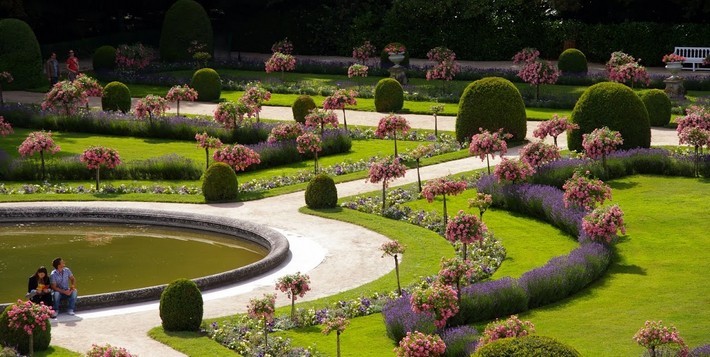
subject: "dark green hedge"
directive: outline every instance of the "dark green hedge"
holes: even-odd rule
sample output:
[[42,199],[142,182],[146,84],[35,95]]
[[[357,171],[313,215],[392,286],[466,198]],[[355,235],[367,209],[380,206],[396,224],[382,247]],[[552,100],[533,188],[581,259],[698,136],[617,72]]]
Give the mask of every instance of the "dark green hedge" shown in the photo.
[[178,0],[167,11],[164,18],[160,41],[160,55],[162,60],[169,62],[191,60],[193,55],[188,52],[192,41],[196,41],[207,46],[206,52],[213,54],[213,48],[214,44],[212,28],[210,20],[204,8],[198,2],[191,0]]
[[38,41],[33,31],[28,24],[21,20],[8,18],[0,20],[0,71],[7,71],[14,77],[14,81],[8,84],[3,84],[3,89],[8,90],[22,90],[34,88],[42,85],[46,83],[46,77],[43,73],[43,64]]

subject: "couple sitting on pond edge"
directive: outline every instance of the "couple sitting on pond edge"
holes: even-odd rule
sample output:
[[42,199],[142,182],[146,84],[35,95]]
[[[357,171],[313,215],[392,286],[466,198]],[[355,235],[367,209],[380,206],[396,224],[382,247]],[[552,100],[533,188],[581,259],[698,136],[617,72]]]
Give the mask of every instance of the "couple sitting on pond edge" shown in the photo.
[[59,311],[60,303],[62,299],[68,299],[68,308],[67,313],[74,316],[74,311],[77,294],[76,285],[76,280],[70,269],[66,267],[63,259],[59,257],[52,261],[54,269],[48,276],[46,267],[41,266],[34,275],[29,278],[28,285],[28,292],[27,296],[32,302],[37,303],[43,302],[45,305],[53,307],[54,312],[51,317],[56,317]]

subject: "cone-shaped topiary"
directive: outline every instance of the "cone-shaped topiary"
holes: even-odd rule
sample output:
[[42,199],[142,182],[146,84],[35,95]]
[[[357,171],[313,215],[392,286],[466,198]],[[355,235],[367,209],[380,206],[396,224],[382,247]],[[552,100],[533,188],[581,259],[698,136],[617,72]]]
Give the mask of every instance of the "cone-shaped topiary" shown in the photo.
[[661,127],[670,123],[671,117],[671,110],[672,104],[667,94],[663,90],[657,89],[652,89],[639,94],[639,96],[647,110],[649,117],[650,126],[656,126]]
[[558,357],[577,357],[582,355],[572,347],[560,342],[553,338],[543,336],[531,335],[513,338],[504,338],[496,340],[479,348],[472,356],[477,357],[519,356],[535,356]]
[[569,48],[561,53],[558,59],[558,69],[564,73],[562,74],[586,74],[588,70],[588,66],[586,57],[583,52],[577,49]]
[[169,62],[192,60],[192,54],[187,51],[194,42],[207,46],[203,51],[213,55],[213,32],[210,20],[204,8],[198,2],[191,0],[178,0],[167,11],[164,18],[159,46],[161,60]]
[[198,101],[214,101],[219,99],[221,95],[221,80],[219,74],[214,69],[208,68],[202,68],[194,73],[190,83],[190,86],[198,92]]
[[101,71],[110,70],[115,67],[116,57],[116,49],[112,46],[106,45],[100,47],[96,49],[93,55],[92,60],[93,69],[96,71]]
[[43,65],[39,44],[33,31],[28,24],[21,20],[12,18],[8,18],[0,20],[0,71],[7,71],[13,76],[14,80],[8,84],[3,83],[3,90],[19,90],[33,88],[45,84],[45,78],[42,73]]
[[375,88],[375,107],[377,112],[396,112],[402,109],[404,100],[404,92],[400,83],[396,80],[392,78],[384,78],[378,82]]
[[328,208],[336,207],[338,198],[337,191],[334,181],[331,177],[325,174],[319,174],[310,180],[305,193],[305,200],[308,207],[313,209]]
[[569,150],[582,151],[582,135],[590,133],[595,129],[606,126],[612,130],[619,131],[622,136],[624,143],[620,149],[627,149],[639,147],[644,148],[650,147],[651,132],[647,110],[639,97],[628,87],[622,84],[613,82],[602,82],[589,87],[582,95],[576,104],[571,115],[570,121],[580,126],[578,130],[567,130],[568,146]]
[[305,95],[301,95],[296,99],[292,105],[292,110],[293,116],[295,121],[305,125],[305,116],[309,114],[310,110],[314,109],[317,107],[315,102],[311,96]]
[[104,88],[101,101],[102,105],[102,110],[107,111],[117,111],[126,112],[130,111],[131,105],[131,96],[129,88],[125,84],[115,81],[107,84]]
[[[24,355],[29,354],[29,342],[28,335],[23,331],[12,330],[8,327],[9,321],[8,313],[14,304],[10,304],[0,315],[0,346],[12,346],[17,348],[18,352]],[[51,339],[51,325],[48,320],[46,323],[46,329],[43,331],[38,325],[33,331],[33,351],[44,351],[49,347]]]
[[198,287],[193,281],[186,279],[178,279],[169,284],[161,294],[159,309],[163,327],[165,331],[197,331],[202,321],[203,313],[203,301],[201,293]]
[[222,162],[213,162],[205,172],[202,185],[202,189],[205,200],[209,202],[220,201],[228,201],[236,199],[238,195],[238,183],[236,174],[232,168],[227,164]]
[[473,82],[466,87],[459,101],[459,110],[455,125],[456,139],[460,142],[470,140],[473,135],[479,133],[479,127],[494,133],[502,127],[504,132],[512,135],[511,140],[523,140],[526,135],[526,118],[525,105],[519,91],[509,80],[498,77],[488,77]]

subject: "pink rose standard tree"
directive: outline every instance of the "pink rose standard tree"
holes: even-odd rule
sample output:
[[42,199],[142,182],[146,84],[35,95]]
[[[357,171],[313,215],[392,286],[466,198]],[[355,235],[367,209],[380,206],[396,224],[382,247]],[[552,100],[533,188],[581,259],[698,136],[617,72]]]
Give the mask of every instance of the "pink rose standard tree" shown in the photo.
[[609,75],[609,80],[614,82],[625,83],[630,81],[632,89],[634,86],[635,82],[641,82],[647,85],[650,83],[650,77],[645,68],[638,63],[640,59],[637,60],[632,56],[620,51],[612,52],[610,59],[605,65]]
[[613,205],[595,209],[584,217],[582,223],[582,229],[587,238],[596,242],[610,244],[617,235],[617,230],[626,235],[625,224],[623,218],[623,212],[618,205]]
[[471,261],[457,257],[452,258],[441,258],[441,267],[438,276],[438,280],[443,284],[455,287],[457,295],[460,300],[461,294],[461,285],[471,277],[474,269]]
[[[81,91],[85,92],[87,97],[101,97],[103,94],[103,87],[98,83],[96,79],[80,73],[72,83]],[[87,111],[89,108],[88,99],[85,103]]]
[[169,107],[166,99],[160,96],[150,94],[145,97],[138,100],[134,109],[134,113],[136,117],[143,120],[147,118],[151,126],[153,125],[153,121],[154,117],[161,117]]
[[605,126],[605,127],[595,129],[589,134],[583,134],[583,138],[582,145],[585,151],[586,156],[594,160],[601,158],[604,170],[608,175],[608,170],[606,162],[606,157],[615,151],[617,147],[623,144],[623,139],[621,135],[618,131],[614,131]]
[[209,136],[205,131],[201,134],[197,133],[195,136],[195,140],[197,141],[197,146],[205,150],[206,158],[206,171],[209,167],[209,149],[219,149],[223,144],[220,139],[213,137]]
[[444,104],[436,104],[432,106],[431,105],[430,110],[434,116],[435,126],[435,135],[438,140],[438,114],[440,114],[444,109]]
[[473,135],[469,148],[469,153],[474,156],[479,156],[481,160],[485,159],[487,164],[488,174],[490,174],[490,168],[489,155],[494,159],[497,152],[501,158],[507,151],[507,144],[505,140],[512,137],[512,134],[503,134],[502,129],[495,133],[491,133],[483,128],[479,128],[480,133]]
[[6,136],[11,134],[14,133],[12,126],[9,122],[6,122],[3,116],[0,116],[0,136]]
[[533,48],[525,48],[514,56],[514,63],[522,66],[517,75],[523,80],[536,88],[535,97],[535,101],[539,100],[540,84],[555,84],[561,72],[549,61],[543,61],[539,59],[539,51]]
[[475,197],[468,200],[469,208],[475,207],[479,209],[479,217],[482,221],[482,217],[485,212],[492,204],[492,197],[490,194],[486,194],[481,192],[478,192]]
[[66,80],[55,84],[46,95],[41,105],[42,110],[46,110],[57,111],[59,114],[68,116],[76,113],[80,107],[86,105],[88,102],[88,98],[87,93],[73,82]]
[[280,123],[273,127],[267,139],[267,143],[275,143],[281,141],[294,140],[305,132],[302,124],[295,122],[289,122],[287,123]]
[[395,268],[397,283],[398,294],[402,297],[402,292],[400,283],[398,261],[398,255],[405,253],[405,246],[396,240],[393,240],[383,244],[379,249],[383,252],[382,257],[389,256],[393,256],[395,263]]
[[446,344],[438,334],[428,335],[418,331],[407,332],[406,336],[399,342],[399,347],[394,348],[394,351],[397,357],[436,357],[443,356],[446,350]]
[[574,206],[580,207],[587,211],[593,210],[597,204],[601,205],[606,200],[611,200],[611,188],[602,181],[598,179],[589,178],[590,173],[588,170],[584,175],[579,171],[575,171],[572,177],[565,182],[563,186],[564,193],[563,198],[565,207]]
[[398,158],[397,147],[397,133],[400,133],[403,137],[411,129],[409,124],[403,116],[391,114],[380,119],[378,126],[375,132],[375,136],[379,138],[392,137],[394,141],[394,156]]
[[446,195],[457,195],[465,191],[466,187],[466,181],[455,181],[443,176],[442,178],[438,178],[427,181],[421,193],[424,198],[430,203],[436,198],[434,197],[441,195],[443,199],[443,208],[444,226],[447,227],[447,210]]
[[311,132],[306,132],[296,138],[297,149],[301,154],[312,153],[314,156],[314,172],[317,176],[319,170],[318,165],[318,154],[322,149],[321,137]]
[[[633,340],[643,347],[647,349],[648,356],[652,357],[656,357],[672,355],[677,356],[687,356],[689,351],[687,346],[675,327],[671,325],[670,327],[663,325],[662,321],[646,321],[643,327],[634,335]],[[658,347],[669,347],[673,345],[676,350],[672,354],[664,353]]]
[[534,168],[524,161],[520,160],[512,160],[505,158],[495,167],[494,175],[498,180],[499,182],[504,181],[509,181],[513,183],[523,181],[530,176],[534,174]]
[[487,325],[479,341],[479,348],[496,340],[503,338],[511,338],[527,336],[530,334],[535,332],[535,326],[529,321],[520,321],[516,315],[513,315],[505,321],[500,321],[497,319]]
[[400,162],[398,158],[394,158],[393,160],[387,159],[381,159],[371,164],[366,182],[377,183],[382,181],[382,215],[385,215],[386,203],[386,191],[389,181],[402,177],[406,174],[406,166]]
[[488,228],[479,217],[466,213],[461,209],[455,217],[446,225],[445,238],[453,244],[460,242],[463,244],[462,257],[466,261],[467,255],[467,245],[483,241]]
[[345,110],[346,105],[357,105],[357,99],[356,101],[357,92],[350,90],[343,89],[339,89],[334,91],[332,95],[325,98],[323,104],[323,108],[328,110],[332,110],[341,109],[343,112],[344,127],[347,132],[347,124]]
[[247,83],[244,94],[242,96],[239,100],[251,108],[252,108],[256,118],[256,122],[259,122],[260,119],[259,114],[261,110],[263,103],[271,99],[271,92],[264,88],[261,82],[251,82]]
[[375,55],[376,48],[368,41],[364,41],[363,45],[353,48],[352,57],[363,65],[367,65],[367,61]]
[[166,99],[171,102],[176,102],[177,116],[181,116],[179,110],[181,101],[194,101],[198,99],[198,94],[196,90],[192,88],[187,85],[178,85],[171,87],[166,96]]
[[330,332],[335,331],[336,333],[336,356],[339,357],[341,356],[340,347],[340,334],[343,333],[349,324],[349,320],[347,318],[340,316],[329,316],[325,322],[324,321],[322,333],[326,335],[330,334]]
[[23,157],[32,156],[36,153],[40,153],[41,165],[41,179],[45,181],[45,164],[44,153],[46,152],[51,154],[55,154],[61,150],[60,146],[55,144],[52,138],[52,132],[38,131],[40,132],[31,132],[19,147],[18,150],[19,154]]
[[435,150],[434,145],[420,145],[408,153],[415,160],[417,173],[418,191],[422,193],[422,186],[420,174],[420,160],[430,154]]
[[704,146],[710,146],[710,129],[705,129],[699,126],[687,126],[678,135],[680,144],[687,144],[694,147],[694,173],[696,177],[699,177],[699,166],[700,158]]
[[534,168],[537,168],[543,165],[561,158],[559,150],[556,145],[547,144],[541,141],[528,143],[520,150],[520,160],[525,162]]
[[455,53],[451,50],[445,47],[437,47],[430,50],[427,54],[427,58],[435,63],[434,67],[426,71],[426,80],[442,80],[442,92],[445,93],[446,89],[446,82],[452,80],[456,74],[460,71],[460,67],[456,59]]
[[237,172],[242,171],[252,165],[261,163],[259,154],[253,150],[245,146],[238,144],[227,145],[215,150],[213,157],[214,161],[224,162],[234,169]]
[[331,110],[322,110],[315,107],[309,114],[305,116],[305,123],[306,127],[311,128],[320,128],[319,133],[322,135],[327,124],[335,128],[339,127],[338,126],[338,119],[336,114]]
[[447,320],[455,315],[459,310],[457,292],[451,286],[443,284],[435,281],[432,285],[424,287],[419,287],[414,290],[410,297],[411,310],[417,313],[429,313],[433,315],[435,319],[435,324],[437,328],[441,329],[446,326]]
[[250,318],[260,320],[263,322],[264,334],[264,345],[266,350],[268,346],[268,323],[274,320],[276,294],[264,294],[262,298],[253,298],[249,300],[249,304],[247,306],[247,314]]
[[555,146],[558,146],[557,141],[557,137],[561,134],[568,130],[580,129],[578,125],[573,123],[570,123],[566,117],[559,118],[555,113],[551,119],[540,123],[534,131],[533,135],[538,138],[544,140],[547,135],[552,136],[553,140]]
[[33,357],[33,351],[34,341],[33,335],[40,330],[45,331],[47,328],[47,322],[54,312],[51,307],[45,306],[43,302],[36,304],[30,301],[25,302],[18,300],[16,304],[13,304],[7,314],[8,320],[8,326],[10,330],[23,332],[29,337],[29,355]]
[[297,273],[284,276],[278,279],[276,285],[276,289],[286,293],[291,300],[291,319],[294,320],[295,316],[295,300],[299,297],[305,296],[305,293],[311,290],[309,285],[310,283],[310,279],[308,275],[297,272]]
[[279,52],[275,52],[265,63],[265,69],[266,73],[281,72],[281,80],[284,81],[284,71],[294,71],[296,64],[296,58],[292,55]]
[[225,129],[235,129],[242,125],[245,117],[250,117],[254,112],[254,108],[253,108],[241,101],[233,102],[227,101],[219,103],[214,112],[214,120],[219,123],[222,124]]
[[95,169],[96,188],[97,192],[99,190],[100,176],[100,168],[103,167],[108,169],[112,169],[121,163],[119,155],[117,151],[110,148],[99,146],[92,146],[87,149],[81,154],[79,158],[81,162],[85,163],[88,169]]

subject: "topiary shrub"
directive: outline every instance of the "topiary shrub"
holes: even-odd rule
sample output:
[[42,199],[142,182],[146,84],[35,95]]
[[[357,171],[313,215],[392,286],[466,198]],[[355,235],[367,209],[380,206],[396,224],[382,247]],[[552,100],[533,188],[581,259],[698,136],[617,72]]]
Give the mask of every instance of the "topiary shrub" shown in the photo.
[[375,107],[377,112],[396,112],[402,109],[404,100],[404,92],[400,83],[396,80],[392,78],[384,78],[378,82],[375,88]]
[[198,2],[191,0],[178,0],[171,6],[165,14],[161,34],[159,46],[161,60],[169,62],[192,60],[192,54],[187,51],[195,40],[198,43],[206,45],[204,52],[208,52],[211,56],[213,53],[213,32],[210,20],[204,8]]
[[198,287],[193,281],[186,279],[178,279],[169,284],[161,294],[159,309],[164,331],[197,331],[202,321],[203,311],[203,301],[201,293]]
[[570,121],[579,125],[579,129],[567,131],[568,145],[569,150],[582,151],[582,134],[591,133],[594,129],[606,126],[613,130],[620,132],[624,142],[621,149],[627,149],[639,147],[646,148],[650,146],[651,133],[648,113],[641,99],[628,87],[620,83],[608,82],[602,82],[591,86],[585,91],[577,102],[572,112]]
[[232,168],[227,164],[222,162],[213,162],[205,172],[202,185],[202,189],[205,200],[209,202],[220,201],[228,201],[236,199],[238,195],[238,183],[236,174]]
[[112,46],[106,45],[98,48],[95,51],[92,58],[92,63],[94,71],[102,71],[111,70],[115,67],[116,57],[116,49]]
[[565,357],[577,357],[582,355],[572,347],[562,343],[553,338],[542,336],[530,335],[525,337],[499,339],[481,347],[472,356],[478,357],[525,356]]
[[473,82],[466,87],[459,101],[459,110],[455,126],[457,141],[462,142],[470,140],[473,135],[479,133],[479,127],[493,132],[503,128],[503,132],[513,134],[511,140],[523,140],[526,135],[526,118],[525,105],[519,91],[509,80],[499,77],[488,77]]
[[586,57],[583,52],[577,49],[569,48],[561,53],[558,59],[558,66],[559,70],[563,72],[563,74],[586,74],[588,70],[588,66]]
[[[0,346],[12,346],[17,348],[18,352],[24,355],[29,354],[29,340],[27,334],[23,331],[11,330],[8,326],[9,321],[8,314],[14,304],[10,304],[0,315]],[[35,352],[45,350],[49,347],[51,339],[51,325],[49,321],[46,322],[46,330],[43,331],[40,327],[36,327],[33,331],[33,348]]]
[[651,126],[657,126],[661,127],[670,123],[671,117],[671,110],[672,104],[667,94],[663,90],[657,89],[652,89],[638,94],[648,112],[649,120]]
[[320,174],[312,178],[307,186],[305,194],[305,200],[308,207],[313,209],[328,208],[336,207],[338,198],[337,191],[334,181],[331,177],[325,174]]
[[14,80],[8,84],[3,84],[3,89],[8,90],[23,90],[37,87],[45,84],[45,77],[42,71],[43,67],[43,63],[39,45],[36,37],[33,31],[28,24],[21,20],[12,18],[9,18],[0,20],[0,71],[7,71],[13,76]]
[[311,110],[317,107],[315,102],[311,96],[305,95],[301,95],[296,99],[292,105],[292,110],[293,116],[295,121],[305,125],[305,116],[308,115]]
[[131,110],[131,94],[129,89],[125,84],[115,81],[107,84],[104,88],[101,101],[102,105],[102,110],[107,111],[120,111],[125,113]]
[[198,92],[198,101],[215,101],[219,99],[221,95],[221,80],[219,74],[214,69],[208,68],[203,68],[196,71],[193,75],[190,84],[190,86]]

